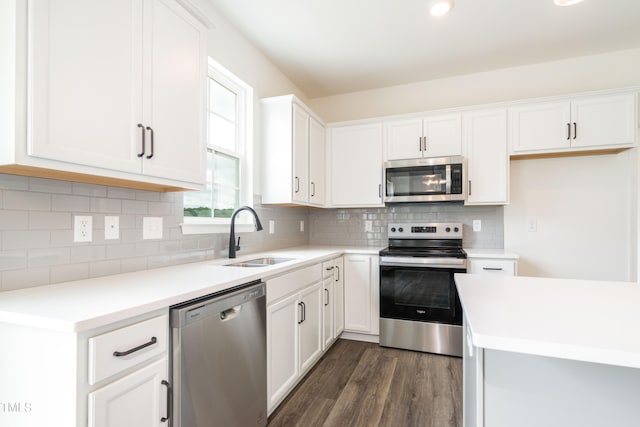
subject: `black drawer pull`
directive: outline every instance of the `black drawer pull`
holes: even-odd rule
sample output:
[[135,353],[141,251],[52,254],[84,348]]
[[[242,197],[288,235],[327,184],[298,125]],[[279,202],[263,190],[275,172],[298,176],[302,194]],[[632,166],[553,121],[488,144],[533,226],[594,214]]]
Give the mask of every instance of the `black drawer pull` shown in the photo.
[[141,345],[123,352],[115,351],[114,350],[113,356],[118,357],[126,356],[154,344],[157,342],[157,338],[154,336],[155,337],[151,337],[150,341]]
[[170,384],[167,380],[162,380],[161,383],[162,385],[166,386],[167,390],[167,401],[166,403],[167,407],[166,412],[166,416],[161,418],[161,422],[166,422],[170,420],[171,416],[172,393],[172,389]]
[[483,267],[483,270],[488,271],[502,271],[503,269],[504,268],[488,267]]

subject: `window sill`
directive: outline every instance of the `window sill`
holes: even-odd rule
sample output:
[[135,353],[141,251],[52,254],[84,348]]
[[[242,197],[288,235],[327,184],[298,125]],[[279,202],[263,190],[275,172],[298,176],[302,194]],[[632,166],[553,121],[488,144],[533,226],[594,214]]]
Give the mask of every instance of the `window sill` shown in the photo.
[[[186,223],[180,224],[183,235],[210,234],[229,234],[230,230],[230,224],[208,224]],[[255,230],[255,226],[253,223],[247,224],[241,224],[235,223],[235,232],[238,233],[251,232]]]

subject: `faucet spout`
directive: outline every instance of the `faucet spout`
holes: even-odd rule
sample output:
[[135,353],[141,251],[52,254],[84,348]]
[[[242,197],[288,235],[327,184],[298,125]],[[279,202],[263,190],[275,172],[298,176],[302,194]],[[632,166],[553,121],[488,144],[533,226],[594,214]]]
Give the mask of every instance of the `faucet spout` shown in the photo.
[[239,245],[240,244],[236,245],[235,232],[235,219],[238,213],[242,211],[249,211],[253,216],[255,220],[256,231],[261,231],[263,228],[261,224],[257,214],[254,209],[248,206],[241,206],[234,211],[231,217],[231,223],[229,243],[229,258],[236,258],[236,252],[240,249]]

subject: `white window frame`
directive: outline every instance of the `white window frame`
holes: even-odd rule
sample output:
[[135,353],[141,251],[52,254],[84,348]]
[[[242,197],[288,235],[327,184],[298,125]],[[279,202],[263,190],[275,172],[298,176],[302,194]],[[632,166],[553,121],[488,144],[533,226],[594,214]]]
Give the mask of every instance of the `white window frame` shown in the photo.
[[[238,139],[236,152],[234,152],[209,144],[209,114],[207,114],[207,150],[213,150],[227,154],[240,154],[240,188],[239,201],[240,205],[253,206],[253,89],[213,59],[209,57],[208,64],[208,79],[213,79],[237,94]],[[230,218],[210,218],[184,217],[181,226],[183,234],[208,234],[229,232]],[[254,225],[249,216],[240,215],[236,220],[236,232],[253,231]],[[207,83],[207,101],[209,94],[209,88]]]

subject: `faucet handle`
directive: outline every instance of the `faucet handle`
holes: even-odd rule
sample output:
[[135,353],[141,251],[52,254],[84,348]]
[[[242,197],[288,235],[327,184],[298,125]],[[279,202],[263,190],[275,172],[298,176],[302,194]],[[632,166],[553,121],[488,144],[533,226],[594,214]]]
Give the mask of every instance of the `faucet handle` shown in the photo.
[[240,235],[237,239],[237,243],[235,247],[235,250],[238,251],[240,250]]

